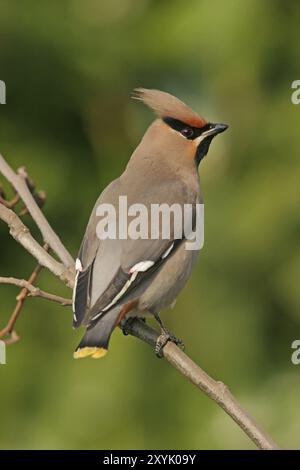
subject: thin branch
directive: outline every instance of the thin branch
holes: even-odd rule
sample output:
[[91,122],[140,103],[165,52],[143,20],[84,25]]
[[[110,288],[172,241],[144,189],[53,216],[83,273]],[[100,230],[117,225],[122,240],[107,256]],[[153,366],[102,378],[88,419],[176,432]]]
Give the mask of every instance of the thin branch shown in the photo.
[[[256,445],[259,449],[270,450],[279,450],[278,446],[264,430],[260,427],[240,404],[223,383],[215,380],[196,364],[191,358],[172,342],[168,342],[163,349],[163,355],[167,361],[204,393],[218,404],[240,427]],[[144,322],[136,318],[134,321],[126,322],[123,327],[126,333],[132,335],[154,347],[156,343],[159,333]]]
[[[70,299],[46,292],[37,287],[32,284],[30,280],[26,281],[27,280],[10,277],[0,277],[0,284],[5,284],[14,285],[27,290],[29,292],[29,296],[34,297],[40,297],[60,304],[64,306],[68,306],[72,305],[72,300]],[[17,300],[19,300],[22,294],[18,294]],[[1,332],[0,335],[1,337]]]
[[[17,303],[8,321],[6,326],[0,331],[0,338],[4,338],[5,336],[10,335],[10,338],[5,340],[6,343],[11,344],[21,339],[14,329],[16,323],[22,310],[22,308],[29,292],[28,288],[23,287],[22,289],[16,298]],[[31,274],[26,284],[30,285],[31,287],[37,278],[42,268],[39,263]],[[12,278],[2,278],[3,282],[8,284],[7,280]],[[47,251],[47,245],[45,248]]]
[[63,264],[57,261],[49,254],[41,246],[32,236],[29,230],[15,213],[10,209],[1,204],[0,205],[0,219],[4,221],[10,228],[10,233],[16,241],[18,241],[38,262],[42,266],[46,268],[72,288],[74,281],[74,271],[66,268]]
[[12,208],[16,206],[20,199],[19,195],[17,193],[12,199],[8,201],[9,200],[3,199],[5,198],[0,195],[0,203],[4,205],[4,206],[8,208]]
[[[38,264],[33,271],[27,281],[10,277],[0,277],[0,283],[15,285],[22,288],[16,298],[17,303],[5,327],[0,332],[0,336],[8,345],[17,342],[20,338],[20,337],[15,330],[15,325],[21,313],[24,303],[28,296],[39,296],[62,304],[63,305],[69,305],[71,301],[55,295],[47,293],[38,288],[33,285],[35,282],[42,269],[42,265]],[[43,248],[47,253],[49,249],[49,245],[45,244]]]
[[23,169],[19,174],[15,173],[5,160],[1,154],[0,156],[0,171],[3,175],[12,185],[23,201],[42,234],[44,241],[49,244],[50,248],[54,251],[66,267],[74,267],[74,261],[72,257],[50,225],[31,193],[27,185]]
[[12,330],[10,334],[10,337],[5,339],[4,341],[3,339],[1,340],[5,342],[6,345],[10,345],[15,343],[19,341],[20,339],[20,337],[15,330]]

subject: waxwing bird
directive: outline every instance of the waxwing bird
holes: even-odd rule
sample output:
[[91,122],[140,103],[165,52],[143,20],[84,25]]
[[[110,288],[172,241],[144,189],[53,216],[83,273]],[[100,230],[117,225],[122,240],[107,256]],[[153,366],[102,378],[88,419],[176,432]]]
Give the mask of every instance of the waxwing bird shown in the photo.
[[[98,207],[108,204],[116,209],[117,218],[122,217],[118,212],[120,196],[126,196],[128,207],[139,203],[150,210],[153,204],[166,204],[170,207],[175,204],[180,208],[189,205],[193,208],[202,201],[198,171],[198,165],[207,153],[213,137],[227,129],[227,125],[208,122],[177,98],[168,93],[156,90],[136,89],[134,97],[144,103],[156,113],[157,117],[147,130],[138,146],[132,155],[123,174],[107,186],[98,199],[91,214],[76,262],[76,280],[73,295],[73,324],[75,328],[81,325],[86,326],[86,331],[74,354],[75,359],[90,356],[98,359],[106,354],[111,334],[115,327],[126,318],[152,314],[161,325],[166,337],[170,339],[159,317],[160,310],[172,304],[190,276],[199,250],[187,250],[185,244],[187,235],[182,231],[178,237],[178,224],[173,218],[170,224],[170,237],[146,237],[142,238],[117,236],[104,239],[96,232],[99,219]],[[189,212],[191,226],[194,226],[195,210]]]

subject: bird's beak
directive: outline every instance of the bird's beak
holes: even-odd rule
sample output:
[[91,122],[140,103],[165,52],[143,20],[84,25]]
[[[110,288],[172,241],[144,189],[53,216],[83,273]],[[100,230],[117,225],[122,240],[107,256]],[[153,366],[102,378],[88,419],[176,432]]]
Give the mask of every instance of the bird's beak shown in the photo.
[[225,131],[228,127],[228,125],[219,123],[211,123],[211,128],[204,132],[201,136],[201,137],[214,136]]

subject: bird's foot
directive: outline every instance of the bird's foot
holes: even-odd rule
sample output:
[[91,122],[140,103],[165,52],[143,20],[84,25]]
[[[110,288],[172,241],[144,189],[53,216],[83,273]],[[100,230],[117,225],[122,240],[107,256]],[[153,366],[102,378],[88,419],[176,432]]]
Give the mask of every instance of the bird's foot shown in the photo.
[[184,350],[185,346],[182,340],[178,338],[167,330],[163,328],[160,335],[157,339],[155,347],[155,353],[158,358],[162,358],[163,356],[163,349],[168,342],[172,342],[178,346],[180,347],[180,349]]

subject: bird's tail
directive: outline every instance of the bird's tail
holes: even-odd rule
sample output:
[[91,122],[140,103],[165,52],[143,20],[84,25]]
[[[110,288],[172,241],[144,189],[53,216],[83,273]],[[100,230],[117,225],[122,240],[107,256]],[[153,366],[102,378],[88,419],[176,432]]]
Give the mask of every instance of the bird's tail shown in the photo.
[[89,356],[93,358],[100,358],[104,356],[107,352],[110,338],[111,334],[115,327],[120,313],[120,307],[116,307],[103,315],[103,316],[99,318],[98,323],[94,324],[87,328],[86,332],[76,350],[73,357],[77,359],[78,358],[83,358]]

